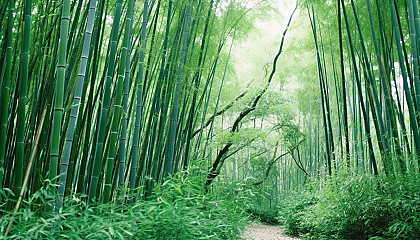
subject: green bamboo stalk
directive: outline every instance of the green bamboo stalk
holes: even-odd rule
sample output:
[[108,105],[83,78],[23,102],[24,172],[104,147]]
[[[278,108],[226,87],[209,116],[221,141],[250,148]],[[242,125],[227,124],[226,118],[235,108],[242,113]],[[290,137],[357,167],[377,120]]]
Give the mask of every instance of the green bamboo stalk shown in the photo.
[[326,111],[326,117],[328,125],[328,137],[329,145],[331,150],[330,151],[332,159],[331,163],[335,170],[337,169],[337,164],[338,162],[336,158],[335,150],[334,137],[332,123],[331,118],[332,120],[331,114],[332,110],[331,109],[332,107],[330,103],[330,99],[328,77],[326,64],[324,47],[322,35],[322,31],[319,31],[320,41],[320,42],[322,57],[320,57],[320,63],[321,71],[323,76],[321,79],[321,84],[324,86],[320,89],[322,89],[325,101]]
[[[192,139],[193,127],[193,118],[197,109],[196,110],[197,95],[201,77],[203,69],[203,65],[206,59],[205,50],[204,52],[207,42],[207,34],[209,26],[211,15],[213,8],[214,0],[210,0],[210,5],[208,11],[203,34],[197,66],[198,68],[194,75],[193,84],[194,82],[194,91],[190,111],[188,116],[187,125],[187,134],[185,152],[183,164],[183,169],[187,168],[189,161],[190,143]],[[217,107],[216,110],[217,113]]]
[[416,32],[415,20],[414,11],[414,5],[412,4],[417,4],[417,1],[408,0],[409,10],[409,26],[410,38],[412,54],[411,55],[413,59],[412,59],[414,75],[413,80],[415,88],[415,93],[416,93],[414,97],[416,101],[416,106],[417,111],[420,111],[420,97],[419,99],[420,93],[419,72],[418,46],[417,43],[417,34],[420,34],[420,32]]
[[[84,31],[83,27],[78,28],[76,32],[76,27],[80,25],[80,26],[84,26],[86,23],[89,10],[88,5],[83,12],[83,14],[81,14],[82,5],[83,1],[79,1],[72,20],[72,24],[69,33],[67,46],[68,52],[67,68],[66,69],[64,87],[64,91],[66,95],[65,98],[67,104],[70,104],[71,98],[69,95],[74,94],[74,90],[67,89],[75,84],[72,82],[78,79],[71,79],[73,70],[79,55],[81,52],[82,43],[82,39]],[[66,114],[65,122],[63,123],[64,129],[67,129],[67,125],[69,116],[69,114]],[[73,2],[73,6],[77,3]],[[74,11],[72,7],[72,14]],[[62,138],[63,141],[66,138]],[[81,17],[81,20],[78,19]],[[76,34],[76,38],[74,37]]]
[[0,25],[1,27],[4,19],[5,21],[5,17],[4,17],[6,14],[7,6],[9,6],[9,4],[8,0],[6,0],[3,2],[4,3],[0,5]]
[[[161,106],[163,101],[166,103],[168,102],[161,98],[161,96],[166,96],[167,87],[162,86],[166,75],[168,66],[166,62],[166,58],[168,46],[168,41],[170,29],[171,22],[172,6],[172,0],[168,4],[168,8],[166,26],[164,41],[162,46],[161,67],[159,72],[154,94],[152,105],[150,110],[148,126],[152,125],[151,126],[152,131],[150,135],[150,142],[148,158],[150,159],[149,164],[153,162],[153,169],[151,177],[153,179],[157,182],[159,181],[162,164],[162,149],[164,149],[164,145],[163,141],[164,137],[163,134],[155,134],[158,133],[164,132],[165,128],[165,122],[167,118],[167,111],[162,111],[167,108],[165,106]],[[150,185],[146,190],[146,194],[148,194],[150,189]],[[146,132],[146,139],[149,135],[148,130]],[[146,169],[150,172],[151,170],[150,168]],[[155,154],[152,154],[154,150]]]
[[[325,94],[322,93],[324,93],[323,74],[322,68],[321,66],[319,53],[317,37],[316,22],[314,11],[312,8],[312,18],[308,8],[308,15],[310,19],[311,25],[314,38],[317,57],[318,75],[319,84],[320,88],[321,105],[322,109],[322,114],[324,134],[326,147],[327,159],[327,163],[328,175],[331,176],[332,174],[332,163],[331,156],[332,156],[330,143],[329,139],[328,128],[326,113],[325,98],[324,100]],[[344,94],[343,99],[345,96]]]
[[32,0],[26,0],[24,3],[23,30],[23,38],[21,44],[21,53],[19,71],[19,94],[18,105],[16,139],[16,155],[15,170],[13,175],[14,181],[14,185],[13,191],[17,197],[22,187],[25,149],[25,114],[27,91],[28,75],[29,53],[30,42],[31,20],[31,14]]
[[[143,99],[145,116],[149,115],[148,118],[150,122],[148,122],[148,126],[152,126],[153,130],[149,128],[145,131],[144,137],[143,146],[140,157],[141,160],[140,167],[137,172],[138,176],[138,183],[142,177],[148,176],[146,179],[150,180],[150,175],[152,170],[153,164],[153,156],[159,156],[159,154],[153,154],[154,147],[156,142],[155,137],[158,135],[156,131],[156,113],[158,112],[157,101],[160,101],[156,97],[157,92],[162,88],[160,87],[161,83],[160,79],[153,81],[153,76],[159,64],[152,63],[152,59],[158,58],[154,56],[153,52],[156,40],[157,28],[160,10],[160,2],[158,2],[149,30],[150,42],[148,54],[148,58],[145,66],[147,66],[145,69],[143,84]],[[153,85],[154,87],[153,101],[147,101],[149,94],[152,94]],[[151,181],[149,181],[149,189],[153,187]],[[148,148],[148,151],[145,150]],[[147,192],[147,189],[144,190]],[[150,9],[151,12],[151,6]]]
[[[413,16],[414,28],[417,51],[418,52],[412,52],[412,55],[415,55],[417,53],[417,57],[416,57],[418,65],[418,67],[420,67],[420,62],[419,64],[420,58],[420,24],[419,13],[418,4],[416,0],[409,0],[410,3],[411,1]],[[420,79],[416,79],[419,81],[414,81],[415,91],[416,108],[417,112],[417,117],[419,117],[420,105]],[[416,70],[420,72],[420,70],[418,69]]]
[[[338,83],[338,74],[336,69],[334,55],[333,50],[333,46],[331,38],[331,34],[330,33],[329,39],[331,55],[332,69],[333,74],[334,84],[336,95],[336,103],[338,116],[342,116],[342,112],[341,99],[343,98],[342,94],[339,90],[340,87]],[[342,128],[343,123],[341,118],[338,118],[338,136],[343,136],[342,135],[342,131],[343,127]],[[341,159],[343,159],[344,155],[343,139],[340,137],[339,140],[339,144],[341,151],[340,150]],[[346,101],[347,103],[347,98]]]
[[[149,50],[147,56],[148,56],[147,60],[146,65],[147,66],[144,71],[143,90],[143,102],[147,102],[148,95],[150,91],[149,90],[155,82],[152,76],[153,72],[157,67],[157,63],[156,65],[152,65],[152,59],[157,58],[157,56],[155,57],[153,53],[155,43],[157,42],[155,38],[156,38],[157,28],[160,10],[161,1],[158,1],[158,3],[153,15],[154,15],[151,21],[151,26],[149,27],[149,31],[148,36],[150,36],[150,41]],[[149,10],[148,11],[150,16],[152,11],[154,1],[150,2]]]
[[[108,1],[99,1],[98,6],[97,13],[94,25],[99,27],[94,28],[93,31],[92,41],[94,45],[92,49],[93,55],[92,54],[91,64],[87,66],[92,70],[89,78],[85,78],[84,89],[87,89],[89,84],[90,86],[89,95],[82,98],[84,107],[84,116],[81,122],[78,121],[77,123],[90,123],[94,121],[93,119],[94,103],[97,100],[94,96],[95,90],[95,86],[99,86],[95,94],[100,94],[100,90],[101,83],[97,83],[96,80],[99,69],[100,50],[102,45],[104,34],[101,33],[105,27],[103,17],[105,15],[108,8]],[[94,130],[95,124],[92,126],[88,124],[84,124],[85,131],[82,130],[81,136],[85,139],[83,146],[81,158],[79,160],[79,173],[77,177],[77,183],[76,185],[77,193],[82,193],[84,194],[88,192],[88,186],[86,186],[89,182],[89,178],[91,170],[92,161],[89,161],[91,155],[89,153],[91,145],[93,154],[95,150],[94,140],[97,140],[92,133]]]
[[[199,137],[198,137],[195,149],[196,152],[199,152],[199,148],[200,150],[202,136],[204,132],[204,125],[205,117],[206,117],[209,106],[211,93],[212,93],[215,74],[217,68],[220,55],[220,52],[222,48],[222,45],[220,41],[217,54],[212,67],[207,80],[205,88],[202,95],[204,96],[207,91],[207,96],[204,107],[202,115],[201,125]],[[202,153],[202,158],[205,158],[206,154],[207,146],[213,133],[213,130],[214,118],[212,118],[210,126],[204,146],[204,150]],[[207,87],[208,85],[209,90],[206,91]]]
[[3,186],[4,164],[6,153],[7,127],[9,114],[8,114],[10,91],[10,87],[12,68],[13,41],[13,30],[14,18],[15,4],[14,0],[10,0],[8,6],[8,18],[7,22],[6,45],[5,72],[2,88],[1,95],[2,107],[1,111],[0,140],[0,188],[4,187]]
[[[398,53],[398,57],[402,75],[403,79],[403,87],[406,98],[408,108],[409,112],[410,124],[414,139],[415,146],[417,156],[420,156],[420,138],[418,126],[415,114],[414,103],[413,105],[413,100],[407,80],[407,74],[403,56],[402,51],[401,41],[398,29],[398,25],[397,21],[395,5],[393,0],[389,0],[391,11],[392,22],[394,30],[395,42],[397,47]],[[420,157],[418,158],[418,162],[420,163]]]
[[[367,7],[369,18],[370,27],[373,41],[375,49],[377,61],[379,67],[382,85],[388,85],[389,81],[386,76],[384,66],[380,52],[377,42],[374,28],[373,23],[372,15],[371,13],[370,4],[367,0]],[[377,118],[376,115],[381,112],[380,107],[379,109],[380,104],[378,98],[379,97],[375,97],[376,100],[374,100],[376,106],[378,106],[376,111],[372,111],[375,120]],[[391,99],[390,93],[389,91],[389,87],[385,87],[384,90],[384,94],[386,95],[386,99]],[[374,90],[375,86],[375,84],[371,82],[372,77],[369,77],[368,80],[369,85],[373,91],[374,95],[376,91]],[[379,144],[380,150],[382,150],[384,144],[385,144],[383,139]],[[383,129],[378,132],[384,132],[383,127],[380,127]],[[390,103],[386,105],[389,107],[391,105]],[[384,124],[382,123],[378,126],[383,126]],[[387,156],[383,154],[382,154],[385,158]],[[378,139],[380,139],[380,136],[378,136]]]
[[[364,116],[365,128],[368,129],[369,122],[367,121],[367,117],[368,113],[366,110],[366,108],[363,100],[361,82],[360,77],[358,73],[358,69],[355,56],[354,49],[351,36],[350,27],[349,25],[345,7],[344,2],[344,0],[341,0],[341,4],[343,9],[343,15],[345,20],[350,50],[352,63],[353,65],[353,70],[355,73],[356,83],[358,90],[358,95],[360,100],[360,104],[363,115]],[[374,157],[373,148],[371,140],[370,135],[371,134],[367,133],[368,141],[370,152],[370,158],[371,158],[374,169],[375,175],[377,175],[378,174],[376,165],[376,161]],[[388,162],[384,161],[384,165]]]
[[125,22],[125,29],[120,57],[119,71],[118,73],[116,87],[116,95],[114,101],[113,116],[111,126],[110,138],[109,145],[109,150],[107,159],[107,163],[105,171],[105,184],[103,196],[105,204],[111,200],[112,178],[112,174],[113,168],[115,161],[117,149],[117,142],[120,117],[122,110],[122,106],[121,104],[123,99],[124,79],[126,69],[126,65],[128,53],[128,49],[130,44],[130,33],[132,21],[130,14],[133,11],[134,1],[130,0],[128,4],[127,12]]
[[[29,136],[33,135],[33,131],[35,124],[39,117],[41,109],[45,108],[47,109],[46,118],[51,120],[45,122],[40,141],[40,146],[43,146],[39,150],[39,156],[37,153],[36,166],[36,172],[31,191],[37,191],[43,183],[41,179],[48,175],[48,168],[50,152],[51,132],[51,121],[53,112],[54,96],[57,66],[57,57],[58,53],[60,32],[58,27],[61,14],[54,14],[49,18],[45,18],[41,24],[37,24],[38,28],[34,31],[34,49],[40,49],[34,51],[31,59],[33,59],[30,73],[34,71],[32,83],[29,89],[38,89],[37,82],[41,83],[42,86],[37,94],[39,98],[28,95],[29,98],[35,100],[30,108],[29,112],[33,114],[30,121],[28,131]],[[60,13],[61,8],[57,9],[54,4],[47,4],[47,7],[42,14],[46,12],[59,11]],[[41,9],[45,6],[41,6],[38,2],[38,9]],[[35,22],[39,21],[39,17],[32,20]],[[45,44],[42,45],[36,42],[42,42]],[[38,66],[43,66],[38,70],[37,71]],[[45,37],[42,33],[47,32]],[[38,76],[35,72],[40,71]],[[40,16],[38,14],[33,16]],[[53,200],[51,199],[51,205]]]
[[181,84],[185,70],[186,61],[188,49],[188,39],[190,34],[191,18],[191,13],[192,1],[190,0],[187,4],[185,9],[186,13],[186,19],[184,20],[184,24],[182,28],[183,33],[182,38],[182,43],[181,47],[180,58],[177,68],[177,73],[176,75],[177,79],[175,87],[174,99],[172,108],[172,112],[170,128],[169,133],[169,140],[166,159],[165,162],[165,172],[168,174],[172,174],[173,170],[173,165],[175,161],[175,140],[177,139],[177,135],[179,108],[179,100],[181,92]]
[[[127,57],[125,70],[124,85],[123,108],[123,117],[121,135],[119,161],[119,173],[118,171],[119,180],[118,187],[119,185],[120,197],[123,198],[124,191],[122,191],[124,187],[125,183],[126,158],[126,150],[128,146],[127,143],[127,132],[129,115],[128,110],[128,106],[130,86],[130,70],[131,56],[130,58],[131,52],[132,36],[133,14],[134,8],[131,8],[131,11],[127,13],[130,20],[129,33],[129,38],[127,46]],[[117,200],[122,203],[124,201]]]
[[[58,164],[60,159],[60,137],[62,121],[63,112],[64,94],[64,86],[65,74],[67,62],[67,48],[68,32],[70,17],[70,0],[62,0],[61,18],[60,35],[58,56],[57,73],[56,81],[55,86],[55,98],[53,114],[53,118],[51,136],[51,146],[50,155],[49,172],[48,177],[51,182],[54,186],[56,182]],[[54,209],[54,205],[48,202],[46,206],[46,211],[50,212]]]
[[110,40],[109,49],[108,65],[105,83],[103,90],[102,102],[102,106],[99,112],[99,124],[97,128],[98,133],[97,135],[96,146],[94,155],[93,160],[92,172],[90,178],[88,201],[92,202],[96,195],[98,180],[102,163],[102,158],[104,146],[104,142],[106,137],[106,127],[107,123],[111,97],[111,89],[112,81],[114,73],[117,48],[118,32],[120,23],[122,8],[122,4],[123,0],[117,0],[115,7],[114,18],[111,31],[111,36]]
[[175,149],[175,143],[177,131],[178,123],[179,106],[179,102],[181,91],[181,84],[183,77],[184,71],[184,67],[186,62],[187,44],[189,33],[191,14],[192,0],[189,0],[186,6],[186,18],[184,22],[183,27],[182,44],[180,54],[180,59],[177,67],[176,82],[174,98],[172,109],[172,113],[171,120],[169,135],[169,143],[167,151],[167,154],[165,162],[165,170],[166,174],[172,174],[173,170],[174,157]]
[[340,0],[337,1],[338,5],[338,26],[339,36],[340,58],[341,80],[342,93],[343,99],[342,97],[343,105],[342,109],[343,109],[344,128],[345,156],[347,169],[350,165],[350,155],[349,134],[349,126],[347,116],[347,110],[346,89],[345,71],[344,64],[344,54],[343,47],[342,32],[341,15]]
[[[235,38],[236,32],[234,32],[232,39],[233,39],[230,47],[227,60],[225,66],[219,90],[218,95],[216,102],[216,104],[213,115],[211,118],[211,121],[208,133],[204,147],[204,151],[203,156],[205,156],[205,152],[210,139],[211,133],[213,132],[214,118],[214,117],[217,113],[223,87],[226,75],[229,59],[231,55],[231,51],[233,46],[233,42]],[[207,100],[206,103],[205,110],[208,108],[209,100]]]
[[[403,29],[400,16],[399,15],[399,11],[397,7],[395,9],[397,24],[398,22],[398,31],[400,35],[402,51],[403,52],[403,56],[407,56],[408,57],[404,57],[405,66],[407,74],[407,78],[411,79],[408,83],[409,84],[409,88],[411,93],[413,102],[414,110],[417,111],[417,105],[415,96],[416,96],[415,90],[414,83],[412,80],[414,76],[411,69],[412,65],[414,65],[409,62],[410,59],[408,54],[406,41],[404,35]],[[406,22],[409,23],[408,15],[409,10],[407,9],[406,5],[404,5],[406,14],[405,15],[404,13]],[[416,115],[417,122],[420,122],[420,117]],[[409,30],[410,32],[410,27]]]
[[[135,125],[133,137],[133,142],[131,150],[131,155],[130,178],[129,184],[130,190],[130,194],[134,194],[134,190],[136,187],[136,180],[137,168],[138,158],[137,160],[138,153],[140,133],[142,113],[142,107],[143,103],[142,98],[143,90],[142,86],[144,77],[143,74],[145,68],[144,63],[146,43],[147,13],[148,13],[149,2],[148,0],[144,0],[143,14],[141,31],[140,48],[140,62],[138,73],[136,80],[136,99],[137,105],[136,103]],[[130,204],[134,204],[134,198],[130,197]]]
[[89,55],[95,16],[97,0],[90,0],[87,24],[84,37],[83,47],[82,54],[80,58],[80,62],[78,74],[77,78],[76,89],[74,96],[66,137],[61,164],[61,168],[60,172],[58,192],[57,211],[63,207],[63,203],[65,191],[69,162],[73,141],[75,126],[79,111],[79,107],[81,100],[83,86],[85,79],[86,72]]
[[[358,31],[359,39],[361,44],[362,50],[363,63],[367,66],[363,69],[369,86],[369,99],[374,101],[369,101],[372,106],[372,115],[378,117],[374,117],[375,128],[377,124],[379,131],[379,135],[377,133],[378,141],[381,141],[380,145],[382,145],[384,149],[382,154],[383,158],[383,161],[390,162],[390,143],[389,138],[386,127],[383,120],[379,115],[382,111],[378,96],[374,75],[371,69],[370,59],[368,57],[367,51],[365,45],[362,33],[361,28],[354,4],[354,1],[352,0],[351,3]],[[392,135],[392,140],[394,144],[395,150],[397,154],[397,158],[401,160],[402,156],[402,151],[398,139],[398,132],[396,123],[395,118],[394,106],[389,87],[388,81],[386,81],[383,73],[381,76],[382,82],[382,86],[384,90],[383,92],[385,99],[386,120],[387,118],[390,122],[391,127],[390,131]],[[386,163],[387,166],[391,166],[391,163]],[[382,65],[379,61],[380,67],[382,70]],[[380,61],[380,57],[378,60]]]

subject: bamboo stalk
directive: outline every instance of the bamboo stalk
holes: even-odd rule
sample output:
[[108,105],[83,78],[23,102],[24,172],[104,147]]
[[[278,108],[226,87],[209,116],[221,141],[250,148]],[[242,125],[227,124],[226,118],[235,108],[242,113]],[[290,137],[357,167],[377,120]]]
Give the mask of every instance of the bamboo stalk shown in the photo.
[[26,171],[24,179],[17,203],[16,204],[10,220],[7,226],[7,228],[4,234],[6,238],[8,234],[12,225],[14,218],[16,215],[23,197],[27,184],[31,170],[33,161],[35,156],[35,154],[38,144],[39,139],[44,121],[47,108],[44,108],[41,118],[40,122],[36,135],[35,140],[35,144],[32,150],[32,151],[28,165]]

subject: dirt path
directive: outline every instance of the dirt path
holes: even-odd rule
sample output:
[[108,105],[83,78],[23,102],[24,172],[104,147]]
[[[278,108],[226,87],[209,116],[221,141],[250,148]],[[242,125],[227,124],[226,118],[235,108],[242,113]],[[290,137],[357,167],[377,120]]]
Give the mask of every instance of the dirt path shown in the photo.
[[287,236],[283,233],[282,229],[281,229],[277,226],[264,225],[260,223],[252,223],[246,227],[242,237],[247,240],[300,240],[297,238],[295,238]]

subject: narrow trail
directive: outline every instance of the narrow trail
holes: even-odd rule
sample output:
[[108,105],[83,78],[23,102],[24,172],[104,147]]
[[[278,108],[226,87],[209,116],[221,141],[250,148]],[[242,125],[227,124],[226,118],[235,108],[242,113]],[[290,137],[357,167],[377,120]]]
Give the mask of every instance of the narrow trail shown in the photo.
[[246,227],[244,232],[242,238],[246,240],[301,240],[298,238],[290,237],[285,235],[281,228],[277,227],[279,226],[274,226],[266,225],[259,223],[252,223]]

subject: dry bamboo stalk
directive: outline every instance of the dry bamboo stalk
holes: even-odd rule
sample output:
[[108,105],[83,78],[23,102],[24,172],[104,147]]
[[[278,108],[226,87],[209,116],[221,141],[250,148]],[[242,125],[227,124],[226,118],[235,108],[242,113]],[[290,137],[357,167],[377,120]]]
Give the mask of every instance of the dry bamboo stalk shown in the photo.
[[46,108],[44,108],[41,118],[41,121],[39,125],[37,133],[36,132],[35,144],[32,150],[29,163],[26,171],[25,176],[19,198],[17,202],[13,213],[9,222],[6,230],[4,234],[5,238],[7,236],[9,232],[13,222],[15,216],[18,210],[24,194],[28,180],[32,165],[39,139],[42,129],[42,127],[44,120],[46,112]]

